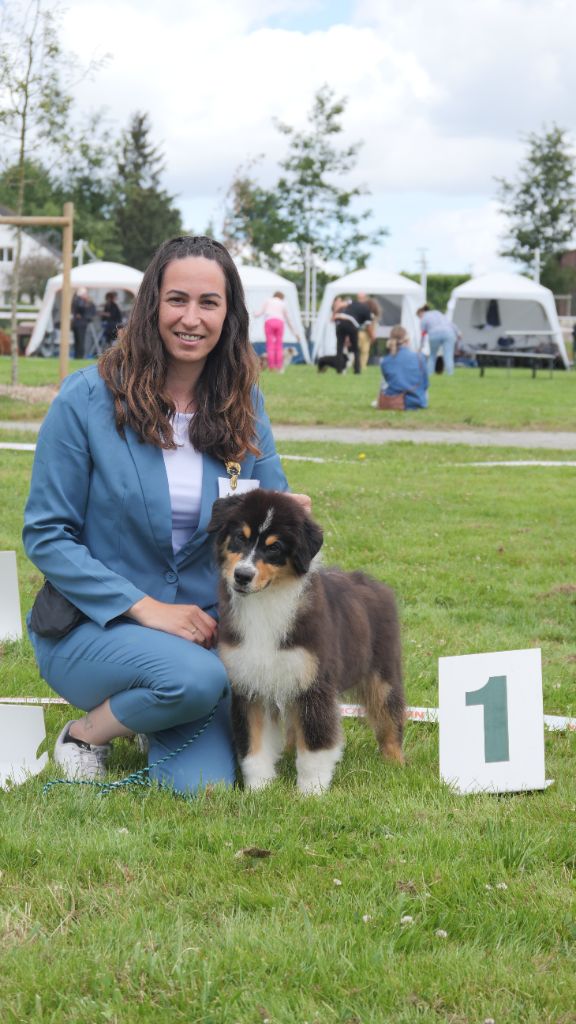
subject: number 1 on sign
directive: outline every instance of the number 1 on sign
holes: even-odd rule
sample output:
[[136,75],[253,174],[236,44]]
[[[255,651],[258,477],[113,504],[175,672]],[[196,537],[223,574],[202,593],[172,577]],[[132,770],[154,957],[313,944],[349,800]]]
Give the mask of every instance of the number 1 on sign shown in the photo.
[[484,754],[486,763],[509,761],[508,703],[507,698],[507,676],[491,676],[486,684],[479,690],[466,692],[465,697],[466,706],[475,706],[482,705],[484,709]]

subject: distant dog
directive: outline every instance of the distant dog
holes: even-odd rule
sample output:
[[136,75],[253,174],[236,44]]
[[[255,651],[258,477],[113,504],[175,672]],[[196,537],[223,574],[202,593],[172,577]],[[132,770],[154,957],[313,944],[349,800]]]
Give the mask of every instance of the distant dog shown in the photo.
[[342,368],[340,368],[340,363],[337,355],[325,356],[318,358],[317,363],[318,372],[323,373],[329,368],[332,368],[345,374],[352,363],[353,364],[354,358],[353,353],[344,350],[343,355],[343,359]]
[[[297,354],[297,349],[292,346],[285,346],[283,349],[283,364],[282,371],[291,363],[298,353]],[[266,353],[264,353],[258,356],[260,370],[268,369],[268,359]]]
[[238,496],[219,499],[214,504],[209,530],[214,536],[221,577],[220,598],[219,653],[228,671],[233,693],[232,716],[234,737],[246,787],[258,790],[276,777],[276,764],[285,745],[283,724],[291,744],[295,745],[298,788],[305,793],[320,793],[328,787],[344,746],[339,707],[339,693],[353,687],[358,689],[383,757],[401,763],[405,705],[402,678],[399,622],[392,590],[360,572],[347,573],[335,568],[323,568],[315,560],[323,541],[322,530],[289,495],[257,489]]

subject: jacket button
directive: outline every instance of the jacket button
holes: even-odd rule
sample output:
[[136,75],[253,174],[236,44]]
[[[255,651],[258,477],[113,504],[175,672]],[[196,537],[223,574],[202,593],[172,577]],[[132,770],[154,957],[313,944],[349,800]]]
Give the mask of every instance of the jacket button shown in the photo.
[[164,575],[165,581],[169,583],[176,583],[178,580],[178,574],[173,571],[167,571]]

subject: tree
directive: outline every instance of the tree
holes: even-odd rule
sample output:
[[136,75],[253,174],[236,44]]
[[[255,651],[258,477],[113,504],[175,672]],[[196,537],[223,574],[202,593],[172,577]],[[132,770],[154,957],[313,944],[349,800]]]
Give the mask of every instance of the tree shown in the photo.
[[106,127],[101,112],[96,112],[89,115],[75,133],[66,163],[62,169],[59,185],[62,198],[73,202],[75,213],[75,236],[87,242],[94,253],[101,258],[121,262],[123,258],[123,248],[115,212],[115,205],[117,197],[117,177],[116,156],[119,146],[119,139]]
[[226,196],[226,211],[223,229],[224,242],[233,255],[240,256],[251,263],[269,268],[275,268],[281,265],[281,246],[290,240],[290,224],[284,218],[281,211],[279,197],[276,191],[268,191],[259,186],[251,173],[252,169],[261,158],[253,158],[246,164],[238,168]]
[[0,204],[12,210],[16,210],[18,203],[22,175],[24,179],[24,196],[22,206],[23,215],[34,214],[41,216],[62,215],[62,199],[58,185],[49,171],[38,158],[34,159],[25,158],[22,167],[18,162],[8,165],[0,174]]
[[180,212],[173,204],[173,198],[159,186],[164,166],[164,160],[159,149],[150,140],[151,127],[147,113],[137,112],[131,117],[127,131],[123,133],[117,167],[118,180],[114,212],[126,264],[144,270],[155,250],[166,238],[183,232]]
[[509,222],[509,236],[501,254],[524,264],[530,269],[534,269],[537,249],[543,267],[566,248],[576,230],[576,182],[574,158],[569,149],[566,131],[553,124],[551,128],[543,130],[541,134],[531,132],[526,138],[527,154],[519,169],[517,180],[512,182],[502,178],[496,179],[499,187],[498,196]]
[[[427,276],[427,297],[426,302],[431,308],[443,311],[445,310],[452,292],[456,287],[470,280],[470,274],[465,274],[461,275],[451,274],[429,273]],[[418,283],[421,283],[421,275],[402,270],[403,275]]]
[[[69,113],[72,102],[72,76],[76,71],[76,62],[72,56],[63,52],[59,42],[59,10],[44,9],[43,0],[32,0],[21,7],[16,0],[12,5],[1,7],[0,34],[0,137],[3,142],[2,151],[14,165],[14,213],[23,215],[28,185],[27,169],[39,150],[51,146],[65,148],[69,138]],[[21,230],[17,229],[11,294],[12,382],[16,383],[18,372],[17,305],[21,256]]]
[[21,260],[20,267],[18,300],[22,302],[22,298],[25,294],[31,302],[42,295],[48,279],[60,272],[60,263],[56,256],[52,257],[48,255],[32,255]]
[[355,168],[361,142],[338,148],[334,140],[343,131],[341,120],[346,104],[346,99],[337,100],[333,91],[325,85],[316,92],[308,118],[310,128],[300,131],[279,121],[275,125],[288,141],[288,153],[280,163],[281,175],[271,190],[262,189],[247,172],[238,172],[228,193],[229,208],[225,226],[227,237],[238,247],[246,246],[255,250],[259,261],[274,266],[303,266],[309,246],[321,262],[339,260],[347,270],[364,266],[372,247],[380,242],[387,233],[385,228],[367,229],[366,222],[371,216],[370,210],[354,213],[355,200],[368,192],[361,185],[349,188],[340,186],[338,179],[347,178]]

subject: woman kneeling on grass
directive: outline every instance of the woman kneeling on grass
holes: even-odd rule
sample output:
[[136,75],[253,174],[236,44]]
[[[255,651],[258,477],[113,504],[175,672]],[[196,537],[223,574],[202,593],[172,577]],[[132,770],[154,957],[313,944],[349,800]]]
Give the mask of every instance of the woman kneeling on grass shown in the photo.
[[191,746],[152,771],[153,778],[184,793],[211,782],[234,782],[235,764],[229,729],[228,678],[214,648],[217,624],[217,577],[207,530],[213,504],[236,462],[240,464],[239,491],[246,479],[283,492],[288,488],[256,383],[258,366],[248,337],[248,315],[239,274],[225,247],[207,237],[182,237],[163,243],[146,271],[128,323],[117,345],[103,353],[99,365],[71,374],[51,406],[39,434],[23,533],[26,552],[54,587],[84,614],[84,620],[59,640],[29,630],[41,675],[58,694],[88,714],[64,726],[53,753],[68,778],[98,778],[104,774],[112,738],[147,733],[150,764],[175,751],[200,729],[216,705],[218,709],[206,730]]
[[381,398],[388,397],[404,396],[404,409],[428,408],[428,372],[425,359],[410,348],[410,338],[405,329],[399,325],[392,328],[387,344],[388,354],[381,359],[380,364],[383,379],[381,385],[379,399],[372,403],[373,407],[386,408],[386,402]]

